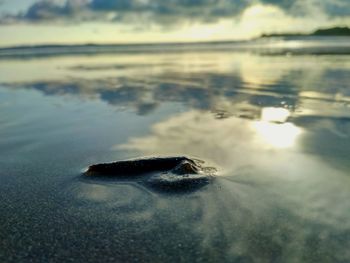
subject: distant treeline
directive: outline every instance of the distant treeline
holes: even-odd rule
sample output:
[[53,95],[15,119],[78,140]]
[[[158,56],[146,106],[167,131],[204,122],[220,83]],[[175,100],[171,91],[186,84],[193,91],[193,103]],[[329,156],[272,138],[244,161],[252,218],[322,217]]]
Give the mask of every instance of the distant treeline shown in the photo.
[[263,34],[260,36],[264,38],[267,37],[289,37],[308,36],[350,36],[350,28],[346,27],[332,27],[334,28],[320,29],[319,29],[311,33],[277,33],[267,34]]

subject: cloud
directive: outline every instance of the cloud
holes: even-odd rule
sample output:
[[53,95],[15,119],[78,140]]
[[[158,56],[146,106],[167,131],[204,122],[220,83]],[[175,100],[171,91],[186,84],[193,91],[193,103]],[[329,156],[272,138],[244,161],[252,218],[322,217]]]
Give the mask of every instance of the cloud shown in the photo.
[[308,1],[294,0],[170,0],[166,1],[162,0],[40,0],[28,8],[25,12],[14,15],[3,16],[1,20],[4,23],[28,22],[43,23],[62,21],[67,22],[101,21],[125,23],[140,24],[147,22],[163,25],[170,25],[185,21],[196,21],[209,23],[224,18],[237,18],[249,7],[259,4],[278,7],[288,15],[293,16],[304,16],[312,14],[324,14],[330,17],[338,16],[343,17],[350,16],[350,1],[346,0],[336,0],[332,1],[322,0],[312,0]]
[[52,2],[46,1],[44,2],[40,2],[36,3],[30,7],[24,15],[23,17],[24,19],[33,20],[44,20],[63,16],[68,15],[69,11],[65,6],[61,7]]
[[345,17],[350,16],[350,1],[346,0],[339,0],[337,1],[330,1],[323,3],[325,4],[325,8],[327,11],[329,15],[336,16],[343,16]]
[[251,0],[171,0],[167,1],[159,0],[68,0],[62,3],[55,0],[42,0],[35,3],[24,12],[16,15],[8,15],[2,17],[2,22],[38,22],[59,21],[63,20],[70,21],[86,21],[90,20],[113,21],[126,21],[129,17],[136,18],[142,16],[158,22],[166,23],[168,21],[174,21],[182,19],[191,20],[215,20],[222,17],[234,16],[240,13],[250,4]]

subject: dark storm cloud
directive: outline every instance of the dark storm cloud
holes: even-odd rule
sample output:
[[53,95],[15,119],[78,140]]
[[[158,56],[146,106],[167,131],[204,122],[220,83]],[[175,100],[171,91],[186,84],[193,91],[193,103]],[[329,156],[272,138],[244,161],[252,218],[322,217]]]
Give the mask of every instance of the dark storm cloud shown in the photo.
[[[126,18],[132,17],[137,24],[137,16],[147,17],[148,20],[160,23],[172,22],[182,20],[192,20],[212,22],[225,17],[234,17],[238,16],[248,7],[254,4],[266,4],[276,6],[282,9],[288,14],[295,16],[302,16],[307,15],[306,10],[310,6],[310,2],[298,0],[166,0],[168,1],[160,0],[68,0],[63,3],[56,0],[41,0],[29,7],[27,11],[18,15],[3,17],[3,21],[15,22],[20,21],[45,22],[56,21],[87,21],[91,20],[112,21],[131,21]],[[350,16],[350,0],[335,0],[331,1],[323,0],[314,0],[313,5],[329,16]]]

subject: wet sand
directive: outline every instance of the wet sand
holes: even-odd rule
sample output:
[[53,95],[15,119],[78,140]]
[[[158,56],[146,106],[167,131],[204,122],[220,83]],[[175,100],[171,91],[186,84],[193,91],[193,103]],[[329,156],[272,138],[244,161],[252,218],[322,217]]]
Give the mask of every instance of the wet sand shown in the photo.
[[[346,262],[350,260],[350,206],[347,201],[350,196],[349,157],[350,151],[350,98],[349,88],[350,64],[347,56],[332,55],[326,56],[264,56],[252,53],[206,52],[197,53],[192,51],[179,54],[130,54],[33,58],[28,60],[10,59],[0,61],[0,137],[0,262],[287,262]],[[204,160],[208,166],[219,168],[214,180],[199,187],[183,191],[159,190],[148,185],[138,178],[99,179],[87,180],[81,176],[90,164],[150,156],[172,156],[183,155]]]

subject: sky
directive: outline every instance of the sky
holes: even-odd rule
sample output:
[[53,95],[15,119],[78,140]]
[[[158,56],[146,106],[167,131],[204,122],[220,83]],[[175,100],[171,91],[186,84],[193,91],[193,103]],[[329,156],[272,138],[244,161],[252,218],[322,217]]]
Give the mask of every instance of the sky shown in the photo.
[[183,42],[231,40],[251,39],[265,33],[294,32],[310,32],[318,28],[337,26],[350,26],[350,0],[0,0],[0,46],[47,44],[123,43]]

